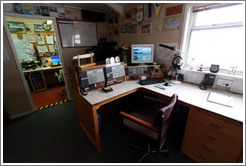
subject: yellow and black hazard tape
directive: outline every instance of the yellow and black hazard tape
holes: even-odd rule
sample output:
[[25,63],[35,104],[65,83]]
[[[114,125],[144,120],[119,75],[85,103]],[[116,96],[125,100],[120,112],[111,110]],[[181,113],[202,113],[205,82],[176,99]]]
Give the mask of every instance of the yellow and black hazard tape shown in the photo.
[[39,111],[50,107],[60,104],[65,103],[69,100],[66,99],[55,103],[53,103],[49,105],[44,106],[39,108],[36,108],[36,111]]

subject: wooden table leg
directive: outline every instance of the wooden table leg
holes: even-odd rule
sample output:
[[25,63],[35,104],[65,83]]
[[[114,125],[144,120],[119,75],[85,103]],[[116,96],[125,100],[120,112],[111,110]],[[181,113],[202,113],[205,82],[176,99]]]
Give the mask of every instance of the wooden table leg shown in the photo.
[[98,153],[101,153],[101,150],[100,137],[98,124],[97,113],[97,108],[98,110],[99,106],[93,106],[88,103],[81,95],[74,91],[73,90],[75,103],[77,117],[79,121],[80,126],[82,127],[84,131],[87,135],[97,150]]

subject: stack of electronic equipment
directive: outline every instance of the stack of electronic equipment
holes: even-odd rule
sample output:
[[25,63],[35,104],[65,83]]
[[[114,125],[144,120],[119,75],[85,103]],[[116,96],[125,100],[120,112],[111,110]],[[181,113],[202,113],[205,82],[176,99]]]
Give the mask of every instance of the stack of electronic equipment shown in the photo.
[[82,95],[86,95],[89,90],[97,89],[101,87],[103,91],[108,92],[113,90],[108,86],[126,81],[125,80],[125,78],[124,64],[122,61],[121,63],[117,63],[109,65],[98,65],[82,68],[84,67],[78,66],[76,67],[77,75],[79,83],[80,92]]

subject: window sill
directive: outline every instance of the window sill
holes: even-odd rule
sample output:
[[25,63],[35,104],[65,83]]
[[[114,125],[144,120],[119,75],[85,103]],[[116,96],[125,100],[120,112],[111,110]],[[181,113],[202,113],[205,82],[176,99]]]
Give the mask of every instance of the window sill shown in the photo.
[[181,70],[181,74],[183,71],[185,72],[189,72],[200,73],[207,74],[205,73],[215,74],[217,76],[223,76],[221,77],[225,76],[223,77],[233,78],[231,79],[236,78],[243,78],[243,73],[239,72],[241,73],[237,73],[237,75],[234,75],[220,72],[216,73],[212,73],[212,72],[206,70],[200,71],[195,70],[185,69],[185,70]]

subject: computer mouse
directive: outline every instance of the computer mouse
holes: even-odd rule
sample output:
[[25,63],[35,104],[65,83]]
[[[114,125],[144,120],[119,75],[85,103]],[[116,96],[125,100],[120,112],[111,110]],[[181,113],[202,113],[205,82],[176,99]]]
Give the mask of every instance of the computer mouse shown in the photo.
[[162,85],[167,86],[169,85],[168,82],[166,82]]

